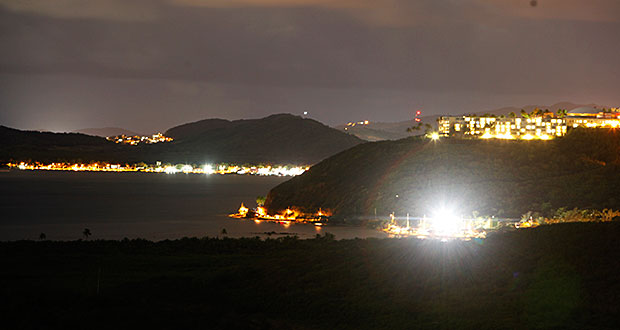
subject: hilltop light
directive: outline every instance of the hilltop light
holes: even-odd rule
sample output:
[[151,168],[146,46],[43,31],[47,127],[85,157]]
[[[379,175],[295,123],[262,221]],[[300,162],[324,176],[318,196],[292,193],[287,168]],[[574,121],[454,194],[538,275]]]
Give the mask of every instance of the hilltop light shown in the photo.
[[436,141],[439,140],[440,137],[438,132],[432,132],[430,136],[431,139]]

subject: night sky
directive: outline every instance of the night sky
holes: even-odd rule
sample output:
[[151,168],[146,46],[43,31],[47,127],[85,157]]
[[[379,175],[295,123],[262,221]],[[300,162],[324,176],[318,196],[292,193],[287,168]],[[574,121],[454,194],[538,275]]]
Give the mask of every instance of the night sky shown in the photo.
[[426,114],[457,113],[531,104],[549,104],[562,101],[620,106],[620,0],[538,0],[536,6],[529,0],[342,0],[0,0],[0,124],[16,128],[68,131],[89,127],[117,126],[147,134],[186,122],[215,117],[230,119],[253,118],[284,112],[299,114],[307,110],[311,117],[333,126],[351,120],[396,121],[409,119],[417,108]]

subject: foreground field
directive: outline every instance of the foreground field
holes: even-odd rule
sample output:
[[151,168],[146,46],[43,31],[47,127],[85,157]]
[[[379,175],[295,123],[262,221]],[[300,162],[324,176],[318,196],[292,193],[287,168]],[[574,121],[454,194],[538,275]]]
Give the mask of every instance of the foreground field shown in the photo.
[[0,256],[4,262],[0,272],[1,312],[5,328],[151,328],[294,329],[459,328],[616,328],[620,323],[620,222],[563,224],[497,234],[481,241],[443,243],[413,239],[376,239],[335,241],[329,235],[311,240],[284,239],[262,241],[255,239],[186,239],[154,243],[140,240],[129,241],[11,242],[0,243]]

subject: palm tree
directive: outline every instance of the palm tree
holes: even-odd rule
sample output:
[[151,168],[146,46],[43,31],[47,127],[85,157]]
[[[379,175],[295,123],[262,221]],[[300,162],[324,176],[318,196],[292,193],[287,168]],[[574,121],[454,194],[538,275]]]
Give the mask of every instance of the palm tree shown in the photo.
[[516,116],[515,112],[510,112],[508,116],[510,117],[508,118],[516,118]]
[[531,116],[523,109],[521,109],[521,113],[520,111],[522,117],[524,118],[528,118]]
[[87,240],[92,234],[90,230],[91,229],[85,228],[83,231],[83,235],[84,235]]
[[563,109],[559,109],[558,108],[557,113],[558,118],[562,118],[566,116],[567,110]]
[[488,129],[492,129],[495,128],[495,127],[497,123],[495,122],[489,123],[491,122],[487,122],[484,126],[483,129],[490,128]]
[[427,123],[428,124],[424,124],[425,130],[425,134],[430,134],[428,133],[432,132],[433,128],[432,125],[431,125]]
[[423,124],[421,123],[423,122],[419,122],[417,126],[415,125],[411,127],[407,128],[407,132],[414,133],[412,132],[418,131],[420,130]]
[[534,117],[536,117],[542,115],[543,113],[542,109],[536,108],[531,112],[531,116]]

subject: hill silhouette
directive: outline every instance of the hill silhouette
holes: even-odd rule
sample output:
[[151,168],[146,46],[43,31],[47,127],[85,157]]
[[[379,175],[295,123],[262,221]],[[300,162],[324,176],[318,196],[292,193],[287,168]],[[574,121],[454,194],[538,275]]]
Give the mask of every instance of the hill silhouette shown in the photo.
[[620,208],[620,133],[612,130],[575,129],[563,138],[547,141],[512,141],[469,139],[443,139],[436,141],[418,138],[366,143],[331,157],[314,166],[307,172],[272,189],[267,197],[266,206],[273,212],[292,206],[311,211],[321,208],[333,210],[336,219],[361,220],[378,215],[385,217],[392,212],[401,217],[408,213],[412,216],[430,215],[442,208],[451,209],[454,213],[467,216],[476,211],[480,214],[516,218],[529,211],[548,213],[560,207],[597,208]]
[[75,133],[79,133],[96,136],[103,137],[117,136],[122,135],[130,136],[143,135],[139,133],[122,128],[114,127],[106,127],[102,128],[86,128],[74,131]]
[[69,161],[119,161],[128,160],[132,157],[128,146],[118,145],[103,138],[79,133],[59,133],[32,131],[24,131],[6,127],[1,125],[0,128],[0,162],[17,161],[35,161],[46,162]]
[[294,164],[313,164],[331,155],[359,144],[362,140],[324,125],[317,121],[287,114],[279,114],[260,119],[231,121],[219,119],[209,119],[179,126],[169,129],[166,134],[176,139],[172,142],[149,145],[129,146],[116,144],[103,138],[76,133],[53,133],[30,131],[22,131],[2,126],[0,130],[0,162],[29,160],[42,162],[63,161],[100,161],[133,163],[138,162],[152,163],[158,161],[173,163],[186,163],[201,164],[207,162]]
[[317,121],[288,114],[278,114],[259,119],[230,121],[221,119],[208,119],[171,128],[165,134],[175,139],[172,143],[156,146],[152,149],[164,160],[177,159],[192,162],[259,162],[309,164],[315,163],[331,155],[359,144],[362,140],[329,127]]

